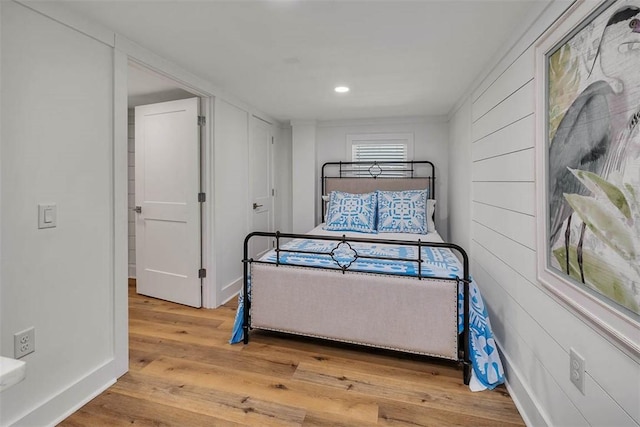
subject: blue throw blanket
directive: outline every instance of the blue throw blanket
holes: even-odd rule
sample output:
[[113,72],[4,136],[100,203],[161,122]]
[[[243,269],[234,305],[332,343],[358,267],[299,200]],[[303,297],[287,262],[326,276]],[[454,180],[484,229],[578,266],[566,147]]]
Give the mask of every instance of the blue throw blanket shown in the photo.
[[[297,239],[283,245],[283,249],[302,251],[321,252],[325,254],[317,254],[281,252],[279,263],[340,269],[345,266],[350,271],[389,273],[398,275],[419,276],[418,261],[400,261],[396,258],[417,259],[418,246],[407,246],[387,244],[355,243],[341,243],[333,241]],[[472,388],[479,390],[485,388],[492,389],[504,382],[504,372],[490,325],[488,314],[477,286],[473,280],[469,284],[470,305],[469,331],[470,349],[470,357],[473,366],[472,375]],[[446,277],[457,278],[462,276],[462,266],[450,249],[427,247],[421,247],[422,261],[419,272],[422,277]],[[230,342],[235,343],[242,341],[243,335],[244,296],[241,291],[238,303],[238,308]],[[458,287],[458,328],[460,334],[464,328],[464,296],[462,282]],[[275,263],[277,259],[276,251],[269,251],[261,260]],[[387,260],[361,258],[363,256],[386,257],[397,259]]]

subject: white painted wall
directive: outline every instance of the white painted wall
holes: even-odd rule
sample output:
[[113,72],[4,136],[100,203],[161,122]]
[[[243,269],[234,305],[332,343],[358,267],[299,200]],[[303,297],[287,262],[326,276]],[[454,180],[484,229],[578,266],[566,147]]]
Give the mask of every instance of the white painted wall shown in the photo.
[[[250,230],[252,213],[250,196],[249,167],[249,128],[251,113],[240,107],[220,99],[216,98],[214,110],[214,147],[215,151],[214,182],[214,215],[215,277],[218,297],[217,304],[224,303],[240,290],[243,271],[242,263],[244,238]],[[292,228],[292,143],[291,128],[286,127],[282,128],[275,124],[271,125],[274,138],[273,167],[273,177],[276,196],[274,202],[274,224],[277,231],[290,232]]]
[[470,234],[472,198],[471,191],[471,133],[471,100],[467,97],[449,121],[449,168],[448,172],[449,180],[449,206],[448,241],[462,246],[470,256],[471,248],[471,238]]
[[274,184],[276,192],[274,204],[275,220],[275,230],[282,232],[292,232],[293,227],[292,218],[292,133],[291,127],[284,127],[274,126],[274,151],[273,155],[274,161]]
[[449,130],[447,121],[445,117],[410,117],[408,118],[395,118],[349,121],[318,122],[316,138],[316,159],[314,179],[317,187],[314,198],[316,224],[321,221],[320,196],[319,192],[321,188],[320,175],[322,166],[325,162],[334,161],[350,161],[351,159],[346,148],[348,134],[410,133],[414,135],[414,160],[431,160],[436,166],[436,197],[437,201],[436,216],[436,228],[446,240],[448,235],[448,168],[449,159],[448,138]]
[[[483,294],[503,357],[510,389],[525,419],[532,425],[575,426],[579,425],[610,426],[630,426],[640,424],[640,365],[637,357],[627,355],[546,291],[536,278],[535,214],[536,210],[534,163],[534,54],[532,44],[561,13],[568,4],[557,2],[544,12],[518,43],[470,93],[471,112],[463,105],[452,118],[452,150],[471,145],[472,171],[468,182],[452,182],[452,197],[472,198],[471,223],[472,272]],[[572,347],[586,359],[585,395],[581,394],[569,380],[569,351]],[[468,218],[451,215],[451,230],[463,229],[469,225]]]
[[316,121],[292,121],[292,174],[293,178],[292,189],[292,232],[297,233],[306,233],[315,227],[315,205],[318,194],[318,175],[315,167],[316,157]]
[[[114,367],[114,305],[113,140],[113,55],[111,47],[16,3],[1,1],[2,83],[2,157],[0,165],[2,207],[0,345],[2,355],[13,357],[13,334],[33,325],[36,331],[36,352],[23,358],[27,363],[27,376],[24,381],[3,392],[0,398],[0,424],[47,425],[59,419],[73,406],[89,398],[116,378]],[[38,230],[37,225],[37,203],[54,202],[58,207],[57,228]]]
[[248,136],[249,115],[246,111],[222,100],[216,99],[215,108],[214,144],[215,150],[215,197],[214,202],[215,210],[214,239],[216,266],[216,285],[218,289],[218,304],[233,296],[239,289],[242,273],[243,241],[249,229],[249,203]]
[[[2,393],[0,401],[0,424],[39,425],[55,424],[112,383],[127,369],[127,214],[127,55],[161,72],[171,75],[203,96],[217,96],[206,108],[216,112],[211,128],[215,128],[216,145],[206,158],[213,164],[206,182],[207,191],[214,196],[216,222],[215,251],[205,260],[215,273],[216,285],[228,293],[210,299],[212,306],[231,296],[241,272],[242,241],[247,231],[248,212],[247,114],[263,114],[181,68],[114,33],[51,3],[29,3],[29,7],[13,2],[0,2],[0,18],[2,109],[0,176],[1,229],[0,312],[0,354],[13,356],[13,334],[33,325],[36,329],[36,352],[27,357],[27,380]],[[281,221],[284,229],[291,229],[291,132],[284,128],[278,141],[282,162],[279,167]],[[47,230],[36,230],[37,202],[57,202],[59,227]]]

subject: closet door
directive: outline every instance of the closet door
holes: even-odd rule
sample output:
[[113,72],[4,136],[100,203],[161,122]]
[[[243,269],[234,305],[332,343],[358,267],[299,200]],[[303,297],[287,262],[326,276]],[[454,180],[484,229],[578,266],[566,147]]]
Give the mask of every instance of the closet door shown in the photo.
[[[273,211],[272,154],[273,135],[271,125],[258,118],[252,117],[251,121],[249,150],[250,170],[251,217],[252,231],[274,231]],[[272,239],[262,238],[253,238],[250,243],[251,244],[249,257],[258,258],[273,246]]]
[[200,183],[200,133],[198,124],[199,98],[188,99],[136,107],[135,129],[136,227],[136,264],[137,292],[142,294],[196,307],[201,307],[201,280],[198,275],[201,264],[201,238],[199,193]]

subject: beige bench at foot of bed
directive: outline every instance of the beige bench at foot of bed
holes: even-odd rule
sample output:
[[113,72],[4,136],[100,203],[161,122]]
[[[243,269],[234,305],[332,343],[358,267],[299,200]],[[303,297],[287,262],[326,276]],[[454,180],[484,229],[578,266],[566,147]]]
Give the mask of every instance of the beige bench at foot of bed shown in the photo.
[[253,263],[251,267],[251,327],[317,337],[458,360],[457,333],[457,285],[455,281],[431,279],[418,280],[414,277],[370,274],[287,266],[279,266]]

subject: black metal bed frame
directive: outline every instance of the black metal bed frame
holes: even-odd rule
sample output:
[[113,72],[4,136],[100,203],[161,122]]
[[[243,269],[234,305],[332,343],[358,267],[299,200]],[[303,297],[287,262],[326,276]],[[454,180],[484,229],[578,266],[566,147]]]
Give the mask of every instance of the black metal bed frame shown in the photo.
[[[243,276],[244,307],[243,330],[244,344],[248,344],[251,325],[250,311],[251,303],[249,284],[249,267],[252,263],[261,264],[269,264],[279,266],[295,266],[313,269],[341,270],[344,275],[351,267],[354,261],[359,258],[412,262],[416,262],[418,267],[417,280],[429,279],[445,280],[455,282],[456,292],[459,284],[463,283],[464,302],[463,306],[464,316],[463,332],[458,335],[458,361],[463,367],[463,382],[468,385],[471,377],[471,369],[469,339],[469,286],[470,280],[468,255],[463,248],[455,244],[449,243],[431,242],[361,238],[348,238],[344,235],[340,237],[336,236],[299,234],[274,232],[252,232],[244,239]],[[463,277],[447,277],[427,276],[422,274],[422,249],[425,247],[444,248],[456,251],[462,255]],[[412,246],[417,248],[417,258],[374,257],[359,254],[350,243],[390,244],[404,246]],[[327,267],[300,265],[288,262],[283,264],[279,261],[281,252],[321,255],[329,256],[335,263],[337,267]],[[275,242],[276,262],[249,259],[249,241],[255,237],[273,238]],[[328,252],[305,251],[282,248],[280,239],[298,239],[335,241],[337,245]],[[325,165],[338,165],[340,176],[356,171],[361,173],[362,169],[348,170],[341,166],[364,164],[379,165],[391,164],[396,165],[408,162],[331,162],[323,164],[322,171],[322,189],[324,195],[325,171]],[[405,171],[411,174],[397,179],[410,179],[414,177],[414,164],[426,164],[431,166],[430,189],[432,196],[435,191],[434,165],[428,161],[414,161]],[[341,245],[347,245],[353,253],[353,259],[348,263],[341,263],[335,256],[335,251],[339,249]],[[365,272],[369,274],[409,277],[385,272]],[[459,309],[457,303],[456,310],[459,316]],[[378,174],[372,177],[381,176]]]
[[[326,185],[327,178],[346,178],[369,179],[386,178],[407,180],[408,179],[427,178],[429,181],[429,198],[435,199],[435,165],[430,161],[384,161],[328,162],[324,163],[321,169],[321,195],[325,195]],[[419,174],[421,166],[425,166],[430,173],[424,174]],[[326,201],[322,200],[322,219],[324,223],[325,207]],[[402,173],[402,176],[398,176],[397,173]]]

